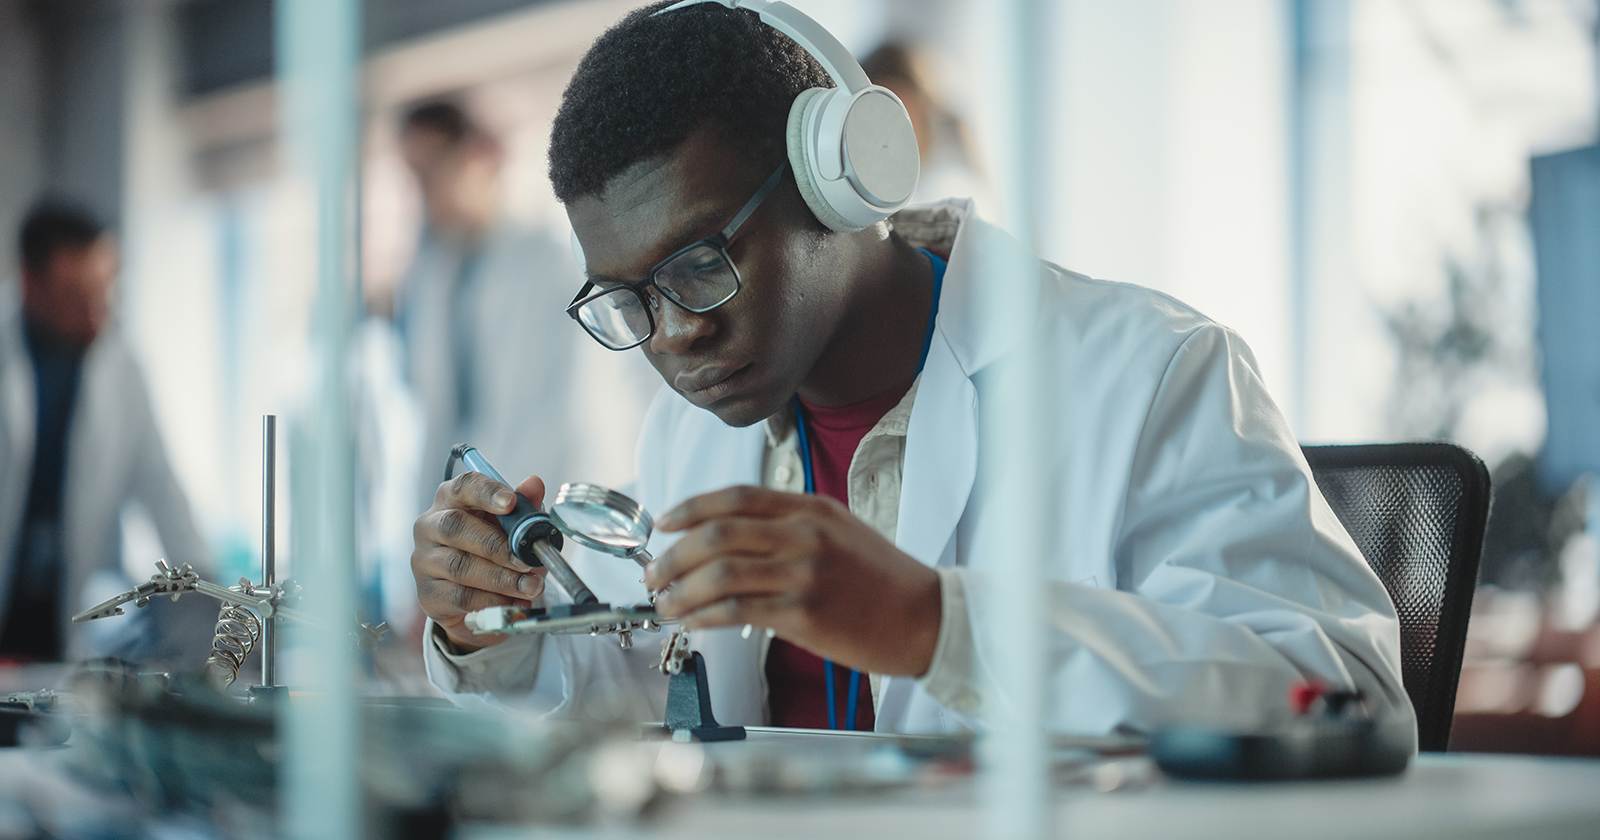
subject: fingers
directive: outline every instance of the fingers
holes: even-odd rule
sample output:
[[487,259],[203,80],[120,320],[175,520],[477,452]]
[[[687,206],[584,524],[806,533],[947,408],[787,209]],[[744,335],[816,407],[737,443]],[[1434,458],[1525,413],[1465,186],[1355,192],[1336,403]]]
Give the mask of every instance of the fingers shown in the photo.
[[435,579],[428,581],[419,581],[418,588],[419,601],[427,608],[428,614],[437,621],[492,607],[525,604],[527,599],[506,596],[492,592],[460,586],[447,580]]
[[782,492],[754,486],[735,486],[689,499],[666,513],[656,523],[659,529],[667,531],[679,531],[691,528],[710,519],[734,516],[762,518],[773,518],[799,510],[808,509],[831,502],[827,497]]
[[688,617],[726,600],[804,592],[809,578],[809,564],[786,560],[733,556],[724,556],[708,561],[679,579],[672,588],[663,593],[655,606],[666,617]]
[[419,586],[428,581],[445,581],[456,586],[515,599],[530,600],[542,593],[544,584],[544,569],[522,573],[461,550],[442,545],[416,556],[413,563],[414,576],[418,578]]
[[[507,536],[493,516],[509,513],[517,503],[512,489],[477,472],[465,472],[438,486],[433,507],[416,520],[414,527],[415,549],[411,558],[420,606],[456,639],[459,634],[452,628],[465,613],[496,606],[526,603],[543,593],[545,570],[532,568],[511,554]],[[521,483],[516,490],[538,506],[543,501],[544,483],[532,475]]]
[[497,523],[488,521],[471,511],[458,508],[436,509],[423,513],[414,524],[414,540],[420,551],[430,545],[437,545],[459,550],[485,559],[500,566],[522,572],[530,571],[531,567],[511,555],[507,536]]
[[692,530],[648,566],[645,573],[646,583],[653,589],[660,589],[715,558],[728,555],[764,556],[798,542],[791,529],[771,519],[723,518],[703,523]]
[[461,473],[440,485],[436,493],[434,509],[462,509],[481,510],[496,514],[509,513],[515,505],[515,497],[509,487],[482,474],[470,471]]

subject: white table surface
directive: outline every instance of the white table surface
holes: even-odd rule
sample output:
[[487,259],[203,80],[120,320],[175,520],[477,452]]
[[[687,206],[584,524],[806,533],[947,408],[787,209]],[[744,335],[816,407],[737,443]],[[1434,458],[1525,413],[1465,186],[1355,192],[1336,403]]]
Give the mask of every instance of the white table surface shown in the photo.
[[[1088,782],[1087,764],[1075,774],[1080,781],[1056,789],[1055,827],[1057,838],[1240,840],[1287,837],[1296,840],[1383,840],[1387,838],[1577,838],[1600,840],[1600,760],[1475,754],[1422,754],[1403,775],[1383,779],[1272,783],[1183,782],[1150,775],[1148,780],[1103,793]],[[507,840],[532,837],[595,840],[648,837],[718,840],[722,838],[914,838],[932,840],[983,836],[974,776],[962,774],[937,785],[835,795],[739,795],[706,793],[677,797],[647,821],[580,828],[465,826],[455,835],[463,840]],[[91,790],[39,773],[66,751],[0,750],[0,789],[29,801],[48,794],[59,806],[82,807],[86,813],[120,809],[116,802],[100,802]],[[729,759],[754,750],[779,750],[794,756],[871,748],[865,737],[754,732],[748,741],[705,745],[708,756]],[[1121,758],[1117,767],[1133,771],[1148,764],[1144,758]]]
[[[1577,838],[1600,840],[1600,760],[1471,754],[1423,754],[1401,776],[1379,779],[1309,782],[1249,783],[1187,782],[1156,777],[1152,782],[1102,793],[1089,784],[1070,785],[1057,790],[1055,829],[1059,838],[1238,840],[1287,837],[1296,840],[1382,840],[1386,838]],[[972,776],[941,787],[838,796],[737,796],[706,794],[681,798],[648,823],[560,831],[486,827],[470,828],[457,835],[472,840],[506,840],[530,836],[580,838],[664,837],[685,839],[862,837],[877,840],[905,837],[927,839],[981,837],[981,819]],[[758,732],[751,740],[772,740]]]

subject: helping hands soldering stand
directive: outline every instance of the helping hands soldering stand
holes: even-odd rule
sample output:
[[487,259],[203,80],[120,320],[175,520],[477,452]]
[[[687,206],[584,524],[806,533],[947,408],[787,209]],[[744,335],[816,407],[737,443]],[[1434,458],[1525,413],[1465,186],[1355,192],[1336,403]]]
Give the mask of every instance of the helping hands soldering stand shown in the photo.
[[[276,684],[276,621],[281,617],[312,626],[319,624],[306,614],[284,604],[298,595],[299,587],[292,581],[276,582],[275,537],[276,415],[263,415],[263,583],[258,585],[243,577],[236,586],[226,587],[203,580],[188,564],[175,568],[158,559],[156,572],[149,581],[72,617],[73,624],[125,614],[123,606],[131,602],[137,607],[145,607],[153,597],[169,594],[174,601],[186,592],[196,592],[223,602],[216,625],[211,654],[205,663],[220,688],[234,683],[246,658],[259,645],[261,650],[262,678],[259,686],[251,686],[251,699],[274,694],[285,688]],[[374,626],[358,622],[357,643],[366,648],[382,638],[388,629],[385,623]]]
[[[600,601],[560,554],[563,533],[587,548],[635,561],[642,569],[653,560],[645,547],[654,525],[650,515],[631,498],[597,486],[571,483],[560,486],[549,511],[542,510],[518,492],[514,511],[497,517],[509,540],[512,555],[530,566],[548,568],[550,576],[572,599],[572,603],[546,607],[492,607],[467,614],[465,626],[478,634],[513,634],[532,633],[616,635],[623,650],[631,648],[633,631],[658,632],[666,622],[653,609],[658,592],[650,592],[648,603],[619,608]],[[713,714],[702,654],[690,650],[687,631],[678,628],[670,635],[654,668],[670,678],[664,725],[675,740],[694,738],[704,741],[739,740],[747,736],[743,727],[718,725]],[[475,448],[463,444],[453,449],[444,474],[447,481],[453,478],[458,459],[470,469],[512,487]]]

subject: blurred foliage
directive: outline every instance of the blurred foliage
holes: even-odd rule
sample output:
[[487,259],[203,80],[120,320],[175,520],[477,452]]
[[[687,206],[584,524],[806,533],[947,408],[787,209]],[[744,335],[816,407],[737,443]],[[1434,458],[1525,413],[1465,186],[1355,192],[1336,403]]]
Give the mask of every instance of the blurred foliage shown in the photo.
[[1475,213],[1480,251],[1469,260],[1447,252],[1442,267],[1446,280],[1444,294],[1430,298],[1409,300],[1381,315],[1397,351],[1397,370],[1390,407],[1391,425],[1401,438],[1453,440],[1476,387],[1488,376],[1523,373],[1512,369],[1518,360],[1502,334],[1505,328],[1501,310],[1505,286],[1502,256],[1497,251],[1493,227],[1503,222],[1501,208],[1481,207]]
[[[1398,438],[1456,440],[1471,401],[1492,380],[1535,382],[1536,370],[1518,332],[1522,328],[1508,317],[1506,227],[1524,224],[1520,209],[1485,204],[1474,212],[1477,231],[1472,254],[1444,253],[1441,266],[1444,281],[1442,295],[1408,301],[1381,314],[1397,351],[1397,366],[1390,406],[1390,425]],[[1544,592],[1559,583],[1559,553],[1566,540],[1582,527],[1582,489],[1575,489],[1559,500],[1546,497],[1537,490],[1534,453],[1516,452],[1491,467],[1493,494],[1479,573],[1479,582],[1513,590]]]

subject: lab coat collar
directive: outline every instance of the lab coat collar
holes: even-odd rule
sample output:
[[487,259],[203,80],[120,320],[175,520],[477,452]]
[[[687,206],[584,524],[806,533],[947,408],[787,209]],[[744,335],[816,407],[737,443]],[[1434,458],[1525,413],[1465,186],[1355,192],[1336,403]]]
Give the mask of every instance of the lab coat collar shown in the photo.
[[[956,199],[907,209],[894,217],[895,230],[912,245],[948,255],[938,316],[908,427],[896,541],[899,548],[930,567],[954,562],[954,553],[946,551],[976,479],[978,452],[977,391],[971,377],[1001,357],[1029,335],[1038,306],[1041,263],[1007,232],[976,217],[970,200]],[[768,419],[764,426],[767,444],[774,447],[788,435],[793,420],[785,410]]]
[[944,201],[903,211],[895,217],[895,229],[911,244],[948,255],[937,321],[908,428],[896,541],[899,548],[928,566],[954,565],[956,558],[951,538],[967,506],[976,478],[978,459],[978,393],[972,377],[1020,344],[1031,334],[1037,316],[1041,266],[1037,258],[1003,230],[976,217],[970,199]]
[[[936,334],[930,345],[930,366],[935,348],[943,341],[960,373],[968,378],[1004,355],[1030,333],[1039,293],[1041,262],[1008,232],[976,216],[971,199],[949,199],[908,208],[891,218],[896,233],[913,246],[946,255],[947,266],[935,328]],[[793,422],[787,409],[768,418],[763,425],[768,446],[776,446],[788,435]]]
[[970,376],[988,366],[1029,335],[1037,311],[1041,262],[1008,232],[976,216],[970,199],[950,199],[901,211],[893,220],[896,231],[912,245],[948,255],[936,328],[947,342],[961,371]]

